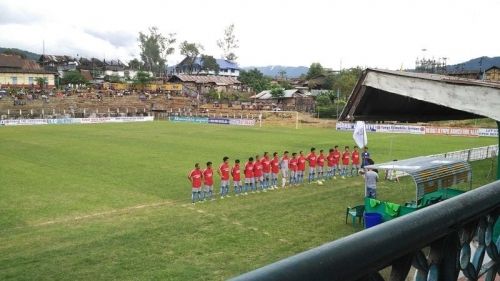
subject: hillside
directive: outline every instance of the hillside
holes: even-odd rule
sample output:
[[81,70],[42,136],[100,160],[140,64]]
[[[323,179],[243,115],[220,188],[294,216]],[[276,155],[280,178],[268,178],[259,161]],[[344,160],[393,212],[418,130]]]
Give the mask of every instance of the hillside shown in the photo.
[[243,69],[248,70],[256,68],[260,71],[266,76],[273,77],[280,76],[280,73],[283,69],[286,73],[287,78],[297,78],[304,74],[304,75],[308,73],[309,68],[304,66],[296,66],[298,67],[286,66],[275,65],[273,66],[262,66],[258,67],[254,66],[243,67]]
[[15,48],[10,48],[0,47],[0,53],[4,53],[6,51],[13,51],[24,55],[28,59],[34,60],[37,61],[40,57],[42,55]]
[[480,70],[485,70],[493,66],[499,66],[500,68],[500,57],[487,57],[485,56],[481,57],[475,58],[465,62],[453,65],[448,65],[446,69],[450,72],[459,71],[464,71],[477,70],[482,69]]

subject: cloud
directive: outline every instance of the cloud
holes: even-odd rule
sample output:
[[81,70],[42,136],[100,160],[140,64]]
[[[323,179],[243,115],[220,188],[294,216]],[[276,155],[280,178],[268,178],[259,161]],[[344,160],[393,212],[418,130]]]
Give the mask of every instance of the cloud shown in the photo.
[[137,43],[137,35],[126,31],[105,31],[89,29],[86,29],[83,31],[92,36],[108,42],[112,45],[116,47],[128,47],[132,45]]
[[17,9],[4,3],[0,3],[0,25],[11,24],[26,24],[38,22],[44,18],[40,15],[31,11],[23,9]]

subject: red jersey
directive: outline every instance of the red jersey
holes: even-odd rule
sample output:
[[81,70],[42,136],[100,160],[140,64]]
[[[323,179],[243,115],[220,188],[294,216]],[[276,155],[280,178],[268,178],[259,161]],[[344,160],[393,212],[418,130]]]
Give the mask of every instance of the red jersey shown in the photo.
[[232,178],[233,176],[233,181],[239,181],[241,180],[240,173],[240,168],[239,164],[234,164],[236,165],[232,168],[231,172]]
[[201,170],[197,169],[193,169],[189,174],[189,176],[191,179],[193,188],[199,188],[201,187],[203,174]]
[[229,164],[225,163],[222,163],[219,168],[219,172],[221,177],[221,180],[229,180],[230,167]]
[[333,153],[332,151],[331,154],[330,152],[326,158],[327,162],[327,166],[329,167],[333,167],[335,163]]
[[324,165],[325,160],[325,156],[322,154],[320,154],[317,159],[317,164],[319,167],[323,167]]
[[271,172],[275,174],[279,173],[280,166],[280,162],[278,157],[274,157],[271,161],[270,164],[271,168]]
[[289,169],[292,171],[297,171],[298,169],[298,159],[294,158],[292,158],[291,160],[290,158],[289,165]]
[[358,151],[353,151],[351,156],[352,164],[357,165],[361,164],[360,163],[360,156]]
[[245,178],[252,178],[254,177],[253,168],[254,165],[253,162],[247,162],[245,166],[244,175],[245,173]]
[[350,159],[350,152],[346,151],[348,152],[344,152],[342,155],[342,164],[345,165],[349,165]]
[[263,167],[260,161],[255,161],[254,166],[253,164],[253,169],[254,177],[261,177],[263,174]]
[[297,167],[299,171],[303,171],[305,170],[305,166],[306,158],[302,156],[299,156],[297,160]]
[[316,166],[317,161],[317,157],[315,153],[311,152],[306,158],[306,159],[309,163],[309,166],[313,168]]
[[203,173],[204,184],[209,186],[213,185],[213,170],[210,168],[208,168],[204,170]]
[[334,150],[333,155],[334,160],[333,161],[334,165],[338,165],[340,160],[341,155],[339,151],[338,150]]
[[264,157],[261,161],[262,169],[264,173],[270,173],[271,171],[270,161],[269,159]]

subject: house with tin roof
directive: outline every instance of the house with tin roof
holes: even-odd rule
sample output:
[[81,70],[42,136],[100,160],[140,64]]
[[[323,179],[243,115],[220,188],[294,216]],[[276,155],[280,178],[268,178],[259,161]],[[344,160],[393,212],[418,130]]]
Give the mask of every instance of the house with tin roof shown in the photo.
[[213,71],[207,71],[203,69],[203,61],[201,57],[194,58],[193,64],[190,58],[187,57],[178,64],[173,68],[173,74],[179,74],[202,75],[212,75],[229,76],[238,77],[240,70],[239,66],[234,62],[224,59],[216,59],[216,61],[219,66],[219,70],[218,74]]
[[35,60],[24,59],[17,55],[0,54],[0,88],[20,88],[37,87],[37,78],[43,78],[46,82],[46,87],[52,88],[55,87],[55,72],[50,71],[43,69]]

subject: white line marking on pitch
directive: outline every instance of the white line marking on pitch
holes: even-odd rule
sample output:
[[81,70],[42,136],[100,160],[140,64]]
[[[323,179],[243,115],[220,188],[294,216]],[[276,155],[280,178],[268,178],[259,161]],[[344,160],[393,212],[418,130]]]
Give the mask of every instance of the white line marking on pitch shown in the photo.
[[42,226],[73,221],[77,221],[81,220],[110,215],[118,213],[126,213],[126,212],[138,210],[146,208],[159,207],[161,206],[172,205],[175,203],[171,201],[162,201],[164,202],[159,202],[148,204],[143,204],[124,208],[120,209],[115,209],[107,211],[78,216],[67,218],[52,220],[31,225],[34,226]]

